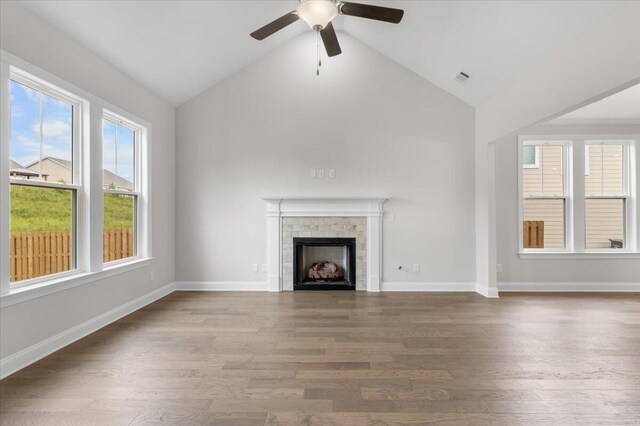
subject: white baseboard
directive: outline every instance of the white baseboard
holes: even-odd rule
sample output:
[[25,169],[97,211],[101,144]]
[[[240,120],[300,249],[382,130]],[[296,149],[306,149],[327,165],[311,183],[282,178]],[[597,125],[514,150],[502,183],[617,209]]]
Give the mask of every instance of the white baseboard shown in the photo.
[[383,281],[381,284],[381,291],[384,292],[460,292],[476,292],[476,282],[397,282]]
[[497,284],[500,292],[640,292],[640,282],[629,282],[625,283],[617,282],[500,282]]
[[479,294],[487,298],[499,298],[499,293],[498,288],[492,287],[486,288],[488,287],[482,287],[476,286],[476,287],[475,291]]
[[176,283],[176,289],[179,291],[269,291],[267,281],[250,282],[240,281],[185,281]]
[[87,321],[31,346],[16,353],[8,356],[0,360],[0,379],[4,378],[62,348],[135,311],[175,291],[175,283],[171,283],[163,287],[124,304]]

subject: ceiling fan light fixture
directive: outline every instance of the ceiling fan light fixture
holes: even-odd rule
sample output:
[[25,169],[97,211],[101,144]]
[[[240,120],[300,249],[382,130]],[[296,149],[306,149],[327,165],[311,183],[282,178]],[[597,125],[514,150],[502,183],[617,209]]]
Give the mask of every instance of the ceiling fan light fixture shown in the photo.
[[304,20],[308,24],[311,29],[324,29],[338,14],[338,8],[333,0],[302,0],[297,8],[297,13],[300,19]]

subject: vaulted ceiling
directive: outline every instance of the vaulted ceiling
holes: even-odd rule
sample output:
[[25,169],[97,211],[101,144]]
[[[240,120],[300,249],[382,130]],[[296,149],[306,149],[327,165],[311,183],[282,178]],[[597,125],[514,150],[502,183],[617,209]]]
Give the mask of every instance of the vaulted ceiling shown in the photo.
[[[298,22],[261,42],[249,38],[249,32],[296,8],[297,0],[269,1],[61,1],[21,1],[23,5],[88,47],[103,58],[174,105],[180,104],[309,29],[303,22]],[[399,26],[355,18],[337,18],[337,27],[471,105],[478,106],[568,42],[584,33],[627,2],[620,1],[357,1],[405,9],[405,16]],[[458,82],[455,77],[462,70],[473,77],[465,83]]]

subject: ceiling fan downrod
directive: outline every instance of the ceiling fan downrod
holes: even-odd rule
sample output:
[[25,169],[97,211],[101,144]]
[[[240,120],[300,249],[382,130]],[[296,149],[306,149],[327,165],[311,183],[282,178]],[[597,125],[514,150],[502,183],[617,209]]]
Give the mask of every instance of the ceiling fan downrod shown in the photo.
[[322,65],[321,58],[321,54],[320,41],[321,33],[320,35],[321,27],[317,26],[313,28],[316,30],[317,37],[317,62],[316,75],[319,76],[320,72],[320,68]]

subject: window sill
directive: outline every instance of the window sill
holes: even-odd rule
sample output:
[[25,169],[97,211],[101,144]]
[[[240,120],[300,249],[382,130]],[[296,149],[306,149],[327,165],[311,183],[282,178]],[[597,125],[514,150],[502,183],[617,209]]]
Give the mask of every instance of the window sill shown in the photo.
[[640,258],[640,252],[635,252],[623,250],[617,251],[612,250],[610,251],[602,251],[580,252],[582,253],[574,252],[522,252],[518,253],[519,258],[524,259],[623,259],[628,258],[635,259]]
[[10,290],[9,293],[0,297],[0,308],[4,308],[9,306],[69,289],[85,284],[130,271],[144,267],[149,266],[154,258],[145,258],[143,259],[137,259],[127,262],[106,266],[102,271],[92,272],[82,272],[71,275]]

